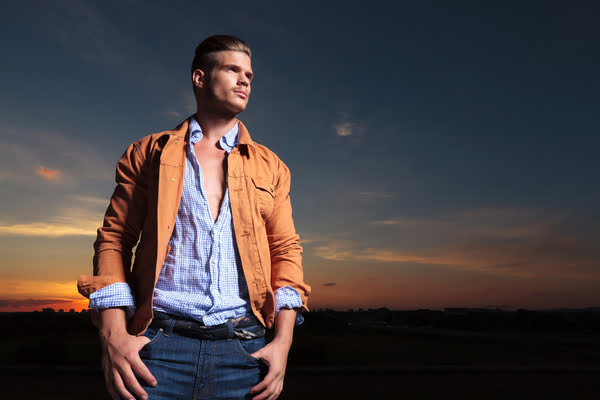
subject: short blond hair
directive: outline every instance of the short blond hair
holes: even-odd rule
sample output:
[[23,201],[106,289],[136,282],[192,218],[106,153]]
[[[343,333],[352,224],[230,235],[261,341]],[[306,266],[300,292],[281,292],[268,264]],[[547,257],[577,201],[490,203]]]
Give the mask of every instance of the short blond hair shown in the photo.
[[215,52],[224,51],[236,51],[243,52],[251,58],[251,51],[247,43],[243,41],[243,40],[231,35],[214,35],[205,39],[196,47],[195,54],[191,67],[192,76],[195,70],[200,69],[209,77],[216,63],[214,56],[213,56]]

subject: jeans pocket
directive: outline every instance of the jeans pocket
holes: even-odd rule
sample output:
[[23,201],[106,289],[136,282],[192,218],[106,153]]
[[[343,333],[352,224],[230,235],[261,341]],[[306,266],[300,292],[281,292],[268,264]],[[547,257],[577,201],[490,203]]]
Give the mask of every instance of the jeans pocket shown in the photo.
[[164,332],[162,327],[157,330],[151,328],[147,328],[149,329],[142,335],[151,339],[150,342],[146,343],[142,348],[140,351],[145,351],[149,350],[151,346],[157,342],[160,338],[164,336],[163,334]]
[[248,340],[241,340],[235,337],[233,340],[237,348],[242,355],[247,359],[254,362],[259,363],[263,362],[259,359],[250,355],[263,347],[264,347],[264,337],[254,339]]

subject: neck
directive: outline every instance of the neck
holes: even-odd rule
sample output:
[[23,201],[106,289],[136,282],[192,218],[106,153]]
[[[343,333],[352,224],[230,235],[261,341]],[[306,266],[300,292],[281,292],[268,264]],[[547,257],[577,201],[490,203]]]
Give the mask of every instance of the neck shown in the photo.
[[218,143],[221,138],[235,126],[235,114],[227,115],[216,115],[198,107],[195,117],[202,130],[203,138],[206,138],[209,142]]

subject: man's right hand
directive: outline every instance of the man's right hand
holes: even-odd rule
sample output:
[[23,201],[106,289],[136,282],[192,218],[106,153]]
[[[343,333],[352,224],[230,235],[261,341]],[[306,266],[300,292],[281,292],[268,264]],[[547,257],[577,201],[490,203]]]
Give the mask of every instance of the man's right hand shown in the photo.
[[139,351],[151,340],[144,336],[134,336],[127,333],[125,323],[125,310],[118,308],[111,308],[100,311],[100,337],[102,348],[102,363],[107,391],[114,400],[126,399],[134,400],[134,396],[127,390],[129,389],[140,399],[146,400],[148,396],[137,380],[134,371],[151,386],[156,386],[156,380],[139,356]]

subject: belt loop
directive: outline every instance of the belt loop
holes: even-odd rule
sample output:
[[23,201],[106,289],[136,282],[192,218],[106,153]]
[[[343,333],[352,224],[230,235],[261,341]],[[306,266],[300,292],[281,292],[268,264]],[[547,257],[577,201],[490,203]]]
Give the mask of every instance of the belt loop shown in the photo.
[[227,322],[227,340],[230,341],[234,336],[234,331],[232,319],[228,319]]
[[170,316],[169,317],[168,321],[166,321],[167,326],[165,332],[164,331],[164,336],[168,337],[173,331],[174,326],[176,322],[176,319]]

